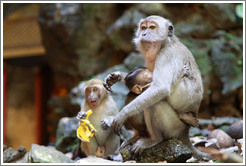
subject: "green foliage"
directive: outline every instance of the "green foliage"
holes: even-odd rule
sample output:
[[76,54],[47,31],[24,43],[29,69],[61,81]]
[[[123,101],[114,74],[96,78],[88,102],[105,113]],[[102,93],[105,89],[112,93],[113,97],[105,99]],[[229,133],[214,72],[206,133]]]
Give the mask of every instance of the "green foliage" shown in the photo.
[[243,18],[243,4],[238,4],[236,7],[236,14],[241,18]]

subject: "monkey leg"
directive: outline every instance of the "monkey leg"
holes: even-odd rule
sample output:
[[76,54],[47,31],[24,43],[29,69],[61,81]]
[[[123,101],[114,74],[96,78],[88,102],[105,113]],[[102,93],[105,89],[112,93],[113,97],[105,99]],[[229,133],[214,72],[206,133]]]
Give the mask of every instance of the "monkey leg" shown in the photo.
[[199,160],[208,160],[212,159],[212,156],[210,154],[199,151],[196,147],[193,146],[190,140],[189,135],[189,130],[190,126],[187,126],[179,136],[178,139],[188,146],[193,152],[193,157]]
[[86,156],[95,155],[96,155],[96,153],[98,149],[98,145],[94,137],[92,137],[90,141],[91,142],[81,142],[81,148],[83,152],[84,152]]
[[194,116],[192,113],[183,113],[179,114],[179,119],[183,121],[185,123],[190,125],[194,127],[198,127],[199,126],[199,122],[197,118],[195,117]]
[[156,145],[157,144],[162,141],[161,131],[157,128],[154,129],[153,126],[151,118],[151,114],[154,112],[150,112],[153,110],[146,109],[144,112],[144,117],[148,133],[149,133],[149,138],[142,138],[137,141],[132,147],[131,151],[133,151],[135,155],[136,154],[140,153],[141,154],[144,149],[149,148]]
[[134,152],[135,155],[140,154],[141,154],[143,150],[154,146],[161,142],[162,141],[162,137],[160,136],[161,137],[157,137],[153,139],[154,138],[142,138],[137,141],[132,147],[131,151]]
[[139,139],[140,139],[140,135],[136,134],[135,136],[125,141],[121,144],[120,149],[122,149],[128,145],[132,145],[133,144]]
[[116,135],[112,132],[111,132],[107,138],[104,144],[106,151],[105,155],[108,156],[106,155],[114,154],[119,152],[120,144],[120,137]]

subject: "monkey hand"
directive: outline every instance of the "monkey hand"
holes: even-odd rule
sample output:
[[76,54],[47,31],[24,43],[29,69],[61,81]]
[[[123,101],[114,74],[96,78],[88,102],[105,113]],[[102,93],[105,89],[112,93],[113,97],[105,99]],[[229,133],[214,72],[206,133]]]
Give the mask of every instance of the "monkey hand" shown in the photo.
[[188,62],[184,65],[186,66],[183,66],[182,71],[181,70],[183,77],[185,77],[192,78],[191,67],[190,62]]
[[77,120],[81,122],[82,120],[80,119],[84,119],[88,116],[87,115],[85,111],[82,111],[78,112],[78,113],[76,117]]
[[113,118],[115,117],[110,116],[109,117],[105,117],[101,122],[102,122],[101,126],[103,130],[108,130],[110,127],[114,119]]
[[115,134],[120,135],[122,133],[121,129],[126,119],[125,120],[124,116],[121,116],[120,112],[114,119],[111,125],[111,127]]
[[111,86],[120,81],[121,81],[122,77],[121,73],[117,71],[118,72],[114,72],[106,76],[104,80],[103,85],[108,91],[112,92]]

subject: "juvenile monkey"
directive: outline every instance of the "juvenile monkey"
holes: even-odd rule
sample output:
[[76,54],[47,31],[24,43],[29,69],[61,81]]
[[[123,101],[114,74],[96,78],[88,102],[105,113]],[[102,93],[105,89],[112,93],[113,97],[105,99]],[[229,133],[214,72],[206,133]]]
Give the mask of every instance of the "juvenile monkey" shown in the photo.
[[85,100],[81,106],[81,111],[77,115],[77,119],[81,121],[81,118],[85,118],[86,116],[85,112],[91,109],[93,113],[89,116],[89,120],[96,129],[95,135],[91,138],[90,142],[81,142],[81,149],[85,154],[86,156],[93,155],[100,157],[108,156],[108,155],[116,153],[118,151],[120,144],[120,137],[116,135],[111,129],[107,130],[103,130],[101,126],[110,126],[114,117],[118,112],[117,106],[112,97],[108,94],[106,90],[103,86],[103,81],[96,79],[91,79],[85,83],[84,88]]
[[[146,66],[153,74],[152,82],[149,87],[121,110],[116,116],[111,126],[116,133],[119,133],[122,126],[128,118],[143,112],[146,126],[150,136],[147,138],[141,138],[133,145],[132,149],[136,154],[147,148],[154,146],[163,140],[167,140],[173,138],[177,138],[192,149],[194,153],[194,157],[200,158],[203,157],[210,157],[210,156],[197,150],[191,143],[189,137],[189,131],[190,125],[188,125],[181,120],[178,115],[185,114],[190,111],[196,118],[200,104],[203,97],[203,87],[201,75],[198,67],[193,56],[186,46],[185,47],[173,33],[174,29],[172,23],[168,20],[159,16],[150,16],[141,20],[135,35],[134,42],[138,50],[145,55]],[[188,61],[192,72],[190,74],[192,79],[185,77],[178,83],[176,78],[182,68]],[[177,85],[173,87],[171,86],[177,83]]]

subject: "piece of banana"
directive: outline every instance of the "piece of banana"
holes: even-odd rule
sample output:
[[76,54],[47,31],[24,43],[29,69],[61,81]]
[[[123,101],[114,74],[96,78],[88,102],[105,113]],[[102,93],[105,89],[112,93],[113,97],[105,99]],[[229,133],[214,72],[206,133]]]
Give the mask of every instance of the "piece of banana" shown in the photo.
[[77,130],[77,137],[82,141],[86,142],[90,142],[90,140],[94,135],[96,131],[96,130],[93,125],[92,125],[88,119],[88,118],[92,113],[91,109],[90,111],[89,109],[86,113],[86,118],[81,121],[79,126]]

